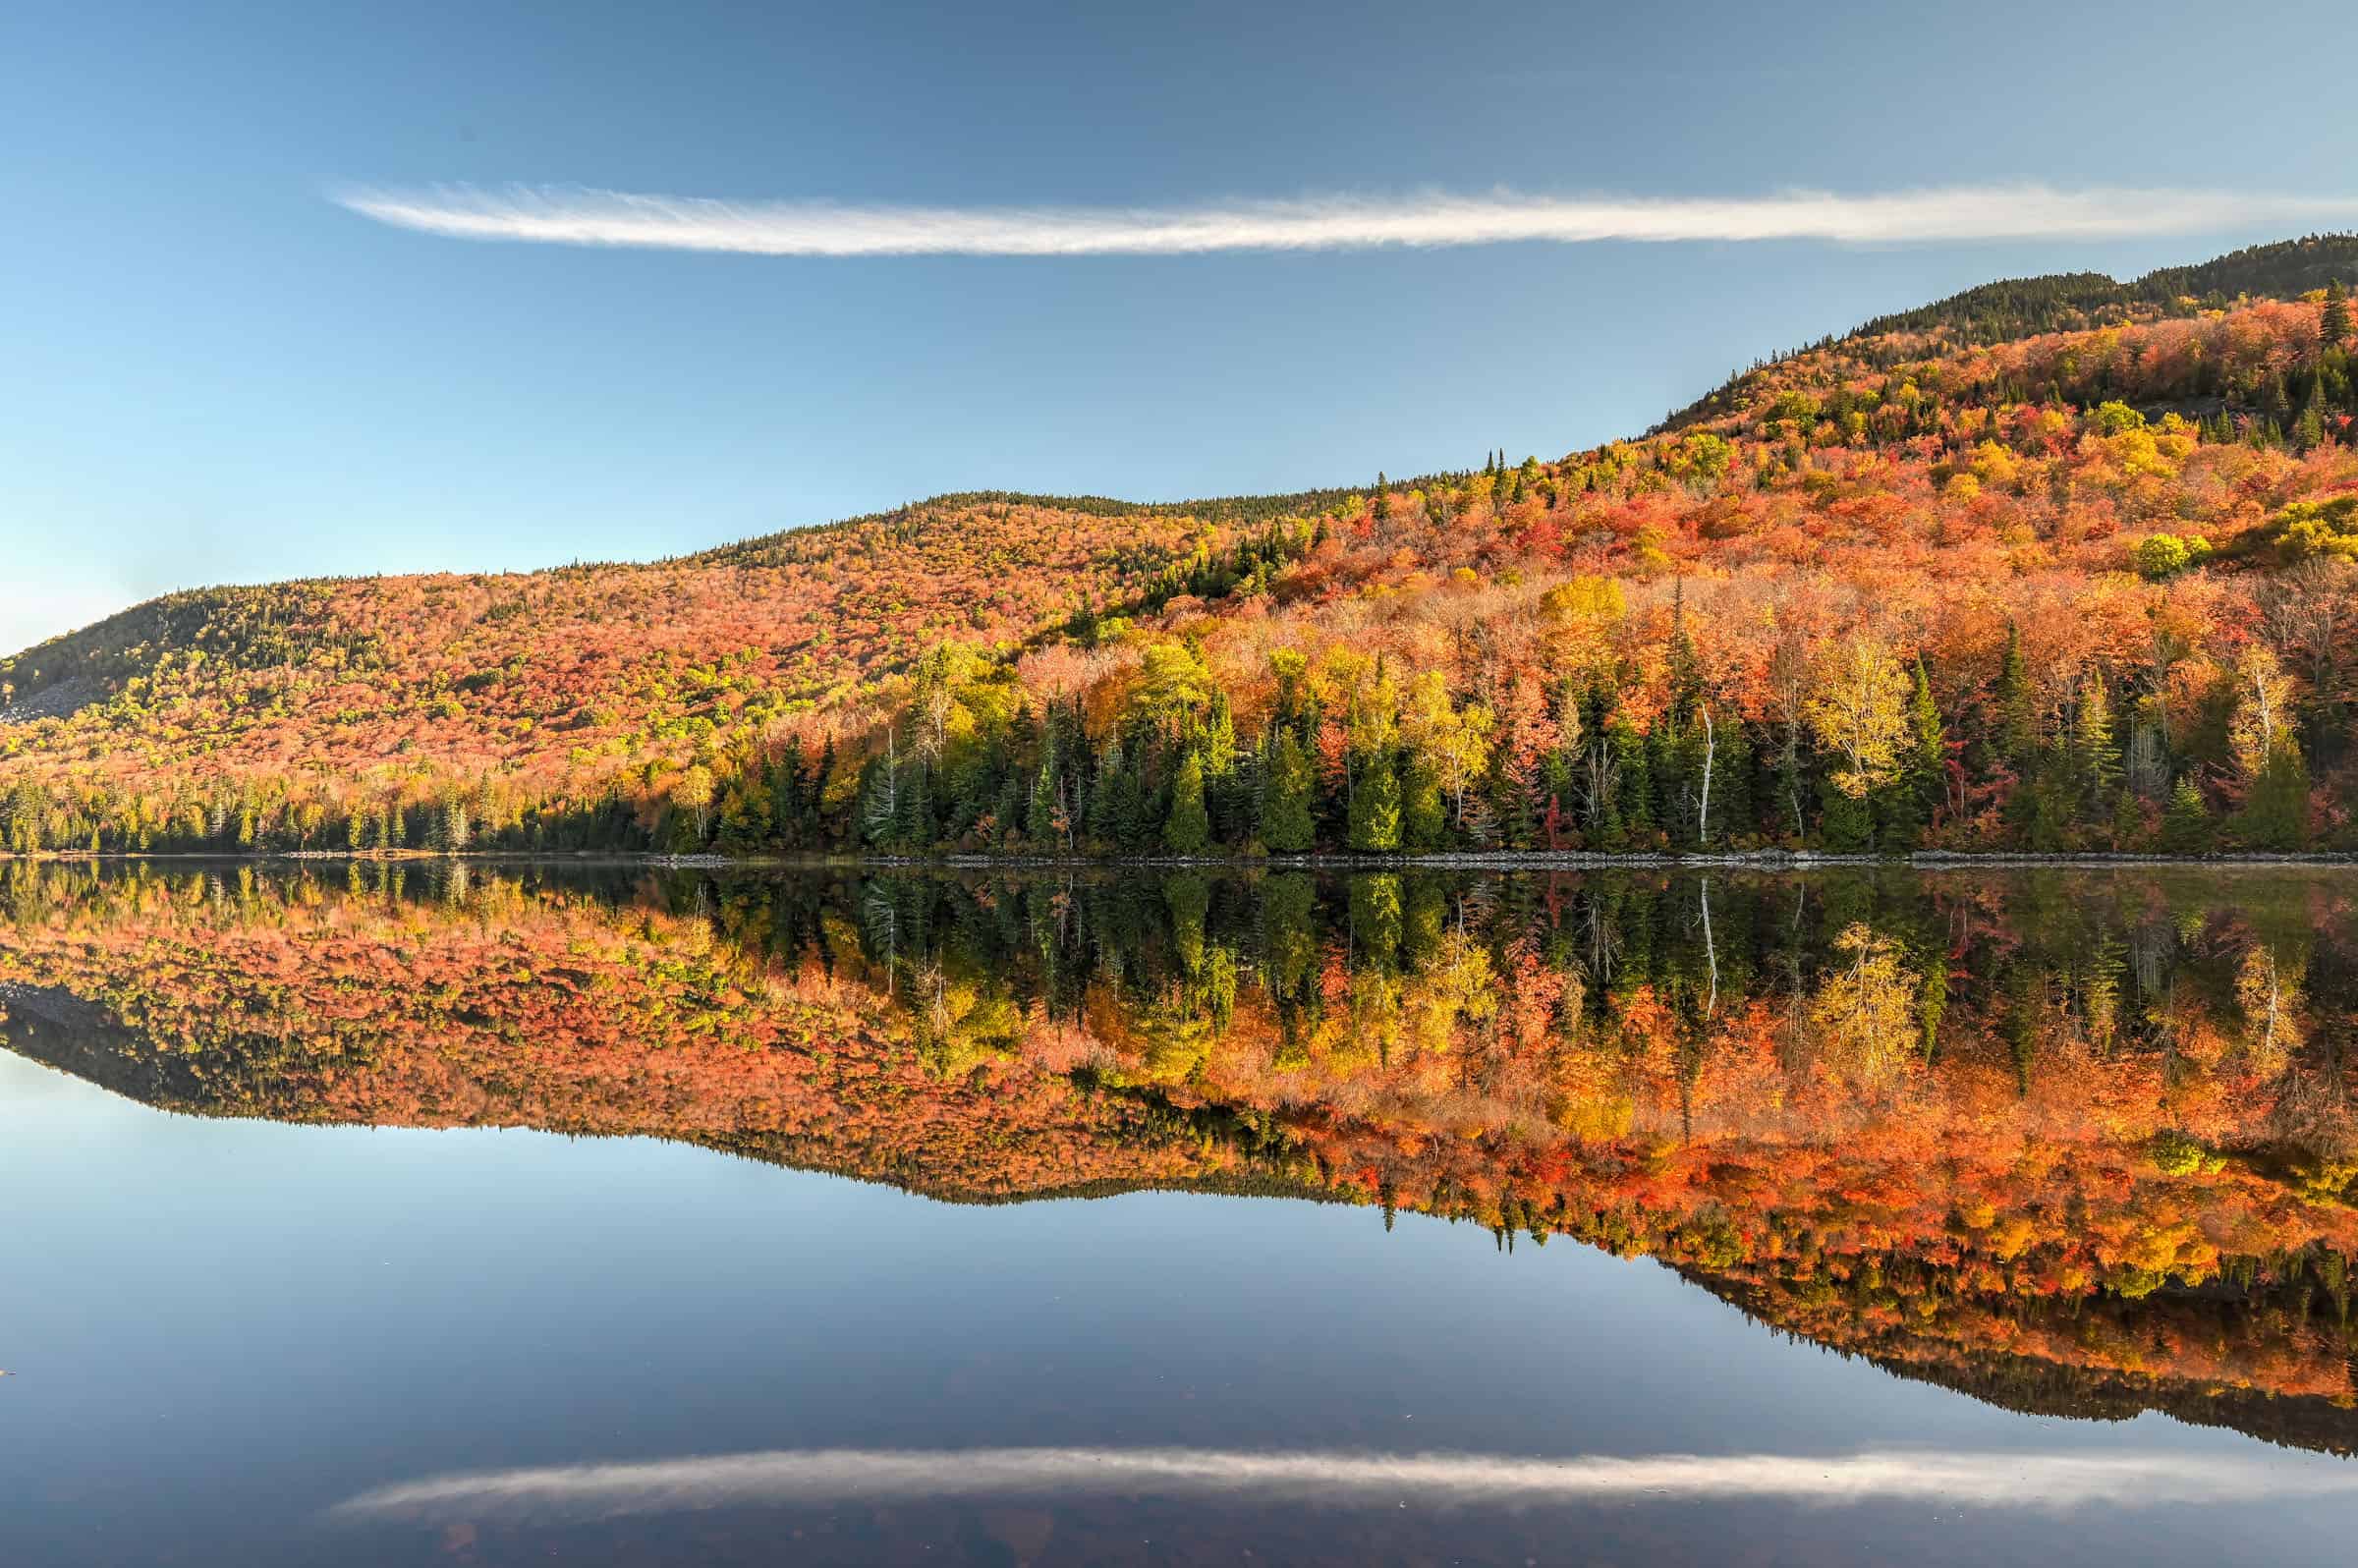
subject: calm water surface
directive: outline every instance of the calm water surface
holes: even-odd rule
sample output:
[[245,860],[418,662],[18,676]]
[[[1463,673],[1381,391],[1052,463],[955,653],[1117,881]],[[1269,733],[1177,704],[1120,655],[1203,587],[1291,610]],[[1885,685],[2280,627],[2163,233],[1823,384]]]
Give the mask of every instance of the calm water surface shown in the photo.
[[1972,1562],[2049,1555],[2169,1563],[2316,1556],[2358,1528],[2348,1256],[2358,1245],[2346,1057],[2358,1009],[2358,877],[2328,871],[1749,878],[597,878],[541,868],[285,876],[231,867],[0,872],[0,1166],[11,1243],[0,1283],[0,1559],[13,1564],[454,1563]]

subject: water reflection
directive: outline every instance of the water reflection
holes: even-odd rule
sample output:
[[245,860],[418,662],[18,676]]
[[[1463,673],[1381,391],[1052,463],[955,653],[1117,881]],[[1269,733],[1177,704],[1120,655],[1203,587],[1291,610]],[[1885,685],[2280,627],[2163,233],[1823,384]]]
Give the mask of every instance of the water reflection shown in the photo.
[[545,1524],[713,1509],[1005,1497],[1038,1499],[1145,1495],[1345,1505],[1412,1499],[1422,1508],[1499,1504],[1510,1506],[1642,1499],[1651,1503],[1760,1499],[1824,1507],[1905,1501],[2055,1512],[2087,1507],[2184,1507],[2358,1493],[2358,1473],[2343,1465],[2296,1467],[2204,1456],[2014,1452],[1877,1452],[1830,1456],[1745,1454],[1554,1459],[1481,1455],[1230,1452],[1205,1449],[1031,1448],[949,1451],[830,1450],[705,1456],[668,1461],[520,1469],[439,1477],[376,1488],[336,1505],[341,1518]]
[[[2015,1410],[2107,1419],[2153,1410],[2337,1454],[2357,1444],[2349,1264],[2358,1241],[2358,1142],[2347,1049],[2358,1008],[2358,879],[2316,870],[1518,876],[635,876],[362,866],[280,876],[248,868],[109,869],[11,866],[0,946],[0,1036],[10,1048],[159,1107],[298,1122],[646,1134],[974,1203],[1159,1188],[1318,1198],[1487,1226],[1502,1250],[1564,1239],[1656,1260],[1778,1329]],[[694,1463],[872,1486],[900,1459],[836,1454]],[[1002,1454],[985,1476],[1081,1461],[1062,1451]],[[1302,1465],[1505,1465],[1515,1461],[1309,1457]],[[1181,1460],[1095,1453],[1091,1475]],[[1553,1466],[1545,1485],[1600,1484],[1603,1471]]]

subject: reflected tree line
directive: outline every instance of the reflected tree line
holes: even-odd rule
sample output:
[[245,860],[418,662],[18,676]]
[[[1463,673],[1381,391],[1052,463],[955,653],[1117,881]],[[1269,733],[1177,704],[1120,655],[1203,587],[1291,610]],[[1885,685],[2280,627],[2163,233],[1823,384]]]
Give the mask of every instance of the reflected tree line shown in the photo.
[[150,1100],[223,1115],[649,1132],[971,1201],[1169,1187],[1321,1198],[1488,1227],[1501,1251],[1564,1238],[1661,1260],[1778,1329],[2017,1407],[2110,1416],[2158,1406],[2317,1447],[2351,1447],[2358,1155],[2348,1055],[2358,1015],[2358,884],[2334,869],[1753,873],[1142,875],[1087,868],[1035,877],[942,871],[775,878],[363,863],[284,879],[247,865],[166,870],[17,866],[0,872],[0,1025],[9,1044]]

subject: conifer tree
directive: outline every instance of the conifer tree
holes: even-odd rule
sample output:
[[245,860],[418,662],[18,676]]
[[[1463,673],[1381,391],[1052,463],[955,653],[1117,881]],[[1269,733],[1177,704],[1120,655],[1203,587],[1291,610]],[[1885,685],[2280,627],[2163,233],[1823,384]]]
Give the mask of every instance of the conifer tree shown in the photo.
[[1200,756],[1191,751],[1183,759],[1173,779],[1171,810],[1163,827],[1163,846],[1177,855],[1201,855],[1210,844],[1210,831],[1205,797],[1204,765]]
[[2256,848],[2276,851],[2295,851],[2306,847],[2309,835],[2309,776],[2298,747],[2288,736],[2274,747],[2252,787],[2237,824],[2238,833]]
[[1615,793],[1615,813],[1620,833],[1641,844],[1650,838],[1656,824],[1656,796],[1648,739],[1624,720],[1616,719],[1607,733],[1617,765],[1618,787]]
[[1939,799],[1946,760],[1945,729],[1929,682],[1929,674],[1921,656],[1915,661],[1909,711],[1910,751],[1904,765],[1909,780],[1928,810]]
[[1400,793],[1392,758],[1385,754],[1372,759],[1357,782],[1348,809],[1347,843],[1351,850],[1362,853],[1392,853],[1400,849]]
[[1268,760],[1264,768],[1259,838],[1271,854],[1301,854],[1313,849],[1315,829],[1311,807],[1315,781],[1314,772],[1300,743],[1290,728],[1278,726],[1266,744]]
[[799,742],[790,741],[768,771],[770,826],[780,843],[795,848],[800,841],[802,771],[802,750]]
[[1998,756],[2020,780],[2027,780],[2036,762],[2039,741],[2031,689],[2017,626],[2009,622],[2006,645],[1994,693],[1998,726],[1996,745]]
[[1121,821],[1120,784],[1125,770],[1125,760],[1119,737],[1109,738],[1100,752],[1091,788],[1087,818],[1089,836],[1100,845],[1113,845],[1120,839]]
[[2102,812],[2118,787],[2122,776],[2122,758],[2114,728],[2105,683],[2095,677],[2081,695],[2073,743],[2083,804]]
[[2309,452],[2323,444],[2325,439],[2325,378],[2320,369],[2311,374],[2309,392],[2301,412],[2294,425],[2293,441],[2300,451]]
[[2122,789],[2114,797],[2110,834],[2112,850],[2123,852],[2133,852],[2141,848],[2146,832],[2146,817],[2140,797],[2132,790]]
[[1684,615],[1682,579],[1674,588],[1672,630],[1667,659],[1670,688],[1669,719],[1674,733],[1682,734],[1695,720],[1696,711],[1704,697],[1704,681],[1701,659]]
[[2351,320],[2346,292],[2339,280],[2335,279],[2330,284],[2325,306],[2321,315],[2321,341],[2327,348],[2337,346],[2349,337],[2351,332]]
[[1750,837],[1757,829],[1754,786],[1757,763],[1748,726],[1731,715],[1718,723],[1712,771],[1711,820],[1712,842]]
[[1875,813],[1868,799],[1841,789],[1828,780],[1823,785],[1820,835],[1821,847],[1831,853],[1862,853],[1874,847]]
[[1402,772],[1402,801],[1401,845],[1409,850],[1426,851],[1441,848],[1447,839],[1447,810],[1439,777],[1421,756],[1411,756]]
[[930,848],[936,836],[932,811],[929,766],[922,757],[914,759],[903,767],[892,831],[898,844],[905,849],[920,850]]
[[2161,827],[2161,848],[2167,853],[2182,855],[2202,854],[2211,847],[2213,828],[2210,811],[2202,792],[2190,774],[2176,780]]
[[1058,768],[1055,730],[1051,725],[1042,740],[1040,761],[1033,782],[1025,822],[1025,837],[1035,851],[1060,845],[1059,831],[1061,779]]

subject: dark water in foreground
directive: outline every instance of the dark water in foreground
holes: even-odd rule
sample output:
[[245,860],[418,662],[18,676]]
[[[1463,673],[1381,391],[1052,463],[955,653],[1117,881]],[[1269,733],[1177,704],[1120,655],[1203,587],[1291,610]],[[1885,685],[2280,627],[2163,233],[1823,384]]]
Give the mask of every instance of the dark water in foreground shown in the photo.
[[2316,1558],[2358,1528],[2351,1284],[2358,1193],[2349,1052],[2358,1039],[2358,875],[2331,869],[1715,876],[588,878],[551,869],[283,878],[229,866],[142,872],[0,868],[0,1189],[10,1196],[0,1302],[0,1546],[7,1564],[440,1563],[1979,1562],[2048,1556],[2172,1563]]

